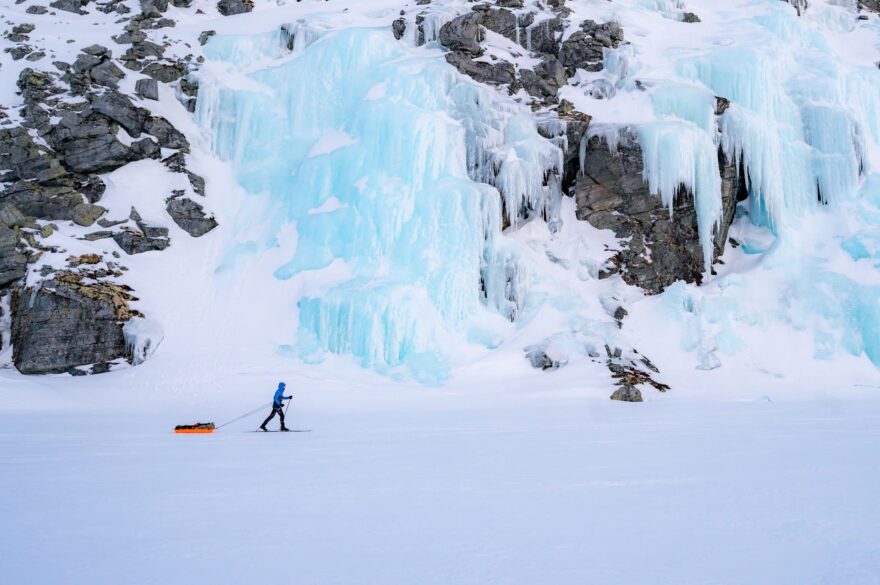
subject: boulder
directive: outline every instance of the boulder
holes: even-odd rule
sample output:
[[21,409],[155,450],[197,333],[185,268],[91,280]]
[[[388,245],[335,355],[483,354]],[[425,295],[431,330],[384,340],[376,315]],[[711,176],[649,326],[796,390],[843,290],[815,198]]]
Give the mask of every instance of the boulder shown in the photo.
[[170,200],[167,205],[166,209],[169,214],[177,225],[194,237],[199,237],[214,229],[218,224],[213,216],[208,216],[201,205],[191,199],[183,197],[178,197]]
[[227,16],[246,13],[252,11],[254,7],[253,0],[220,0],[217,5],[217,9],[222,15]]
[[165,83],[170,83],[179,79],[183,76],[185,71],[183,66],[179,64],[150,63],[140,71],[142,73],[159,81]]
[[480,25],[481,15],[475,12],[462,15],[443,25],[440,30],[439,37],[440,43],[447,48],[467,55],[478,56],[482,54],[480,43],[483,39],[483,32]]
[[167,148],[178,149],[188,153],[189,149],[189,144],[185,136],[171,125],[166,119],[159,117],[151,117],[146,122],[144,126],[144,131],[153,136],[157,139],[160,146]]
[[543,20],[534,25],[521,23],[520,43],[529,50],[534,52],[557,56],[560,49],[560,39],[566,27],[566,20],[560,16],[556,16],[552,18]]
[[611,400],[630,402],[642,402],[643,398],[640,390],[636,386],[622,385],[610,396]]
[[118,82],[125,77],[125,73],[111,61],[108,60],[92,68],[89,72],[91,79],[98,84],[118,90]]
[[162,251],[170,245],[170,241],[167,236],[167,228],[163,228],[165,231],[165,237],[151,237],[141,232],[138,232],[128,229],[118,232],[113,235],[113,239],[126,254],[133,255],[153,251]]
[[26,273],[27,258],[18,248],[18,229],[10,227],[0,222],[0,289],[19,279],[24,277]]
[[139,313],[129,309],[129,302],[135,299],[127,287],[102,281],[94,282],[76,273],[60,273],[35,288],[14,291],[12,302],[12,329],[13,361],[17,369],[24,374],[62,373],[78,366],[116,360],[129,357],[123,333],[123,323]]
[[86,203],[82,203],[74,207],[72,211],[72,218],[75,223],[81,226],[86,227],[90,226],[96,222],[107,210],[100,206]]
[[571,76],[579,69],[594,72],[602,70],[603,66],[604,50],[617,48],[624,38],[623,31],[619,25],[613,22],[608,22],[600,24],[588,19],[581,24],[581,28],[563,42],[559,51],[559,59]]
[[64,11],[82,15],[87,13],[82,8],[87,2],[80,0],[56,0],[48,4],[52,7]]
[[94,98],[91,103],[92,111],[99,113],[123,127],[130,136],[138,137],[144,129],[145,123],[149,117],[148,110],[136,107],[128,97],[114,91],[108,91]]
[[146,99],[155,100],[159,100],[158,91],[158,82],[154,79],[140,79],[136,82],[135,89],[135,93],[140,97]]
[[169,4],[168,0],[140,0],[141,12],[145,17],[152,18],[161,18],[163,13],[167,10]]
[[479,16],[479,23],[486,28],[507,38],[515,41],[517,36],[517,19],[512,11],[501,8],[497,8],[487,4],[481,4],[472,8]]

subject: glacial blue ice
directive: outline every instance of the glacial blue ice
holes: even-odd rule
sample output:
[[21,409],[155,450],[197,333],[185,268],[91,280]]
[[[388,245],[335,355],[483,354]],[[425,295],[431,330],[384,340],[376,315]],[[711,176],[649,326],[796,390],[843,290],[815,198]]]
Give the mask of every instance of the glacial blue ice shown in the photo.
[[[678,283],[666,292],[666,304],[683,326],[682,348],[697,354],[699,368],[710,369],[721,363],[717,354],[734,353],[745,347],[738,323],[763,328],[779,321],[814,332],[817,358],[830,359],[840,351],[857,355],[863,353],[880,366],[880,291],[867,276],[861,279],[837,271],[835,245],[862,269],[877,270],[878,186],[871,173],[868,153],[880,144],[880,72],[874,67],[856,67],[842,63],[823,33],[852,31],[853,13],[817,3],[799,17],[787,4],[768,2],[754,18],[747,43],[725,40],[704,51],[682,51],[671,56],[678,79],[659,79],[652,82],[651,97],[657,121],[638,127],[645,158],[645,180],[668,205],[680,183],[694,195],[704,255],[712,251],[708,241],[721,207],[717,165],[711,164],[720,148],[729,159],[743,165],[750,193],[739,219],[770,231],[777,238],[772,246],[764,238],[743,241],[739,253],[761,257],[760,282],[734,273],[721,277],[711,292]],[[715,95],[731,102],[724,114],[715,115]],[[769,305],[765,288],[776,286],[780,297]],[[835,234],[848,229],[857,231],[842,238]]]
[[560,148],[538,134],[534,119],[513,102],[462,77],[439,56],[415,52],[385,30],[351,29],[311,36],[307,47],[291,50],[290,29],[252,37],[215,37],[205,49],[212,66],[234,68],[240,75],[204,76],[197,119],[211,133],[215,153],[232,162],[239,182],[250,195],[270,200],[273,213],[262,245],[269,246],[287,224],[295,226],[296,247],[292,257],[274,271],[277,279],[288,279],[344,262],[352,277],[322,294],[298,299],[297,347],[305,358],[318,361],[322,352],[349,354],[365,366],[392,373],[402,370],[425,382],[438,382],[449,374],[449,358],[469,317],[487,309],[513,322],[523,306],[527,279],[515,249],[502,233],[503,217],[513,226],[532,214],[554,219],[560,196],[558,184],[544,178],[562,165]]

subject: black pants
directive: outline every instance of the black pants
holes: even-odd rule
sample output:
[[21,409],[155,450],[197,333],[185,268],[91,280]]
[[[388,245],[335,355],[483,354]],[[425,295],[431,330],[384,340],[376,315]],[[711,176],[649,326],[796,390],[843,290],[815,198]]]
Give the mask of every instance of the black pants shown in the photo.
[[273,409],[271,413],[267,419],[262,423],[261,427],[263,428],[274,418],[276,414],[280,417],[281,429],[285,428],[285,417],[283,409],[281,405],[273,405]]

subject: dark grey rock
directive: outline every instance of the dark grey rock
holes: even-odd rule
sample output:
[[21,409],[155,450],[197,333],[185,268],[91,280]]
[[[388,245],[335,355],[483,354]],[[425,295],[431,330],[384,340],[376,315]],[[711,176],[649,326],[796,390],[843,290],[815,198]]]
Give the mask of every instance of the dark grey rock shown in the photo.
[[520,40],[524,47],[531,51],[555,56],[558,55],[560,48],[560,39],[566,27],[566,20],[558,15],[552,18],[543,20],[534,25],[521,21],[520,25],[521,27]]
[[130,230],[125,230],[115,233],[113,238],[120,248],[128,254],[133,255],[146,252],[163,250],[170,245],[170,241],[167,237],[167,227],[166,230],[166,237],[162,238],[157,238],[149,237],[143,233]]
[[27,35],[28,34],[35,30],[35,25],[30,23],[25,23],[14,26],[11,30],[13,34]]
[[137,159],[160,158],[161,154],[161,147],[157,142],[150,138],[144,138],[131,144],[130,149],[131,152]]
[[119,44],[130,44],[145,41],[147,37],[146,34],[138,30],[136,31],[127,31],[120,34],[112,37],[115,42]]
[[89,73],[93,81],[101,85],[115,89],[118,89],[118,82],[125,77],[124,72],[111,61],[107,60],[91,69]]
[[481,4],[472,8],[479,16],[479,23],[486,28],[507,38],[515,41],[517,36],[517,19],[513,12],[509,10],[494,7],[489,4]]
[[14,291],[12,303],[12,327],[13,361],[17,369],[24,374],[62,373],[73,367],[100,362],[106,362],[129,357],[123,333],[123,323],[137,314],[128,308],[128,302],[134,299],[125,287],[105,283],[85,284],[82,276],[66,273],[43,282],[39,288]]
[[97,57],[108,58],[112,56],[112,52],[108,48],[98,44],[93,44],[80,50],[84,53]]
[[0,208],[0,223],[10,228],[14,228],[23,226],[29,223],[29,221],[14,204],[6,204]]
[[166,119],[159,117],[151,117],[146,122],[144,126],[144,131],[156,138],[161,146],[167,148],[179,149],[185,152],[189,152],[189,144],[185,136],[171,125]]
[[19,237],[17,228],[10,227],[0,222],[0,289],[19,279],[24,277],[26,273],[27,258],[18,248]]
[[683,15],[683,22],[688,23],[700,23],[701,19],[695,13],[689,12],[685,12]]
[[[577,217],[601,229],[612,229],[626,246],[612,258],[613,267],[600,276],[620,273],[625,282],[640,287],[649,293],[658,293],[677,280],[701,283],[705,266],[692,195],[682,188],[675,197],[671,215],[658,196],[651,195],[643,177],[643,157],[636,132],[628,128],[619,129],[616,151],[611,152],[604,137],[594,136],[587,141],[584,169],[575,186]],[[727,231],[734,212],[738,195],[744,188],[736,168],[721,157],[719,164],[723,180],[722,200],[723,212],[722,225],[716,231],[713,260],[723,252]]]
[[152,58],[158,59],[164,56],[165,48],[160,45],[144,40],[140,41],[134,42],[130,48],[125,52],[122,58],[124,60],[139,60]]
[[462,15],[443,25],[440,30],[439,37],[440,43],[445,47],[453,51],[475,56],[482,54],[480,43],[483,39],[483,32],[480,25],[481,16],[477,13],[471,13]]
[[200,45],[205,45],[211,37],[216,36],[216,31],[212,30],[208,30],[201,33],[198,38]]
[[82,15],[87,13],[81,8],[87,3],[80,0],[56,0],[50,3],[51,7],[64,11]]
[[406,27],[406,20],[403,18],[398,18],[392,22],[392,32],[396,40],[400,40],[405,33]]
[[487,83],[497,85],[512,85],[515,81],[515,69],[513,65],[504,61],[495,63],[477,62],[470,58],[469,54],[459,51],[448,52],[445,57],[448,63],[454,66],[462,73],[481,83]]
[[94,67],[102,63],[103,59],[102,57],[83,53],[79,55],[73,64],[73,70],[77,73],[81,74],[89,72]]
[[45,14],[49,11],[45,6],[37,5],[31,5],[26,9],[26,13],[38,15]]
[[204,178],[196,174],[189,171],[186,171],[189,181],[195,193],[201,196],[205,196],[205,182]]
[[109,129],[109,126],[103,125],[99,122],[94,121],[81,130],[75,129],[71,137],[55,141],[53,145],[62,157],[66,167],[78,173],[96,173],[109,172],[137,159],[128,147],[122,144]]
[[608,22],[600,24],[588,19],[581,24],[581,30],[575,32],[562,43],[559,53],[559,59],[571,76],[579,69],[584,69],[588,71],[600,71],[603,67],[604,50],[617,48],[624,38],[623,31],[619,25],[613,22]]
[[155,79],[149,78],[151,79],[143,79],[137,80],[135,87],[135,93],[141,98],[153,100],[158,100],[158,83]]
[[220,0],[217,5],[218,10],[223,16],[228,16],[250,12],[253,10],[254,5],[252,0]]
[[140,0],[141,12],[146,18],[161,18],[163,13],[167,10],[169,4],[168,0]]
[[86,203],[82,203],[74,207],[72,211],[72,218],[75,223],[81,226],[86,227],[90,226],[96,222],[107,210],[100,206]]
[[136,107],[128,97],[114,91],[110,91],[95,97],[91,103],[92,111],[99,113],[123,127],[130,136],[137,137],[141,134],[149,117],[149,112],[143,108]]
[[7,186],[5,190],[0,194],[0,205],[12,205],[21,211],[26,216],[52,220],[70,220],[73,216],[73,209],[83,202],[83,197],[70,186],[45,186],[33,181],[19,181]]
[[215,228],[218,224],[214,218],[206,214],[203,207],[190,199],[181,197],[172,199],[168,203],[166,209],[169,214],[177,225],[194,237],[199,237]]
[[164,83],[170,83],[179,79],[184,75],[185,71],[184,67],[179,64],[151,63],[141,70],[142,73]]

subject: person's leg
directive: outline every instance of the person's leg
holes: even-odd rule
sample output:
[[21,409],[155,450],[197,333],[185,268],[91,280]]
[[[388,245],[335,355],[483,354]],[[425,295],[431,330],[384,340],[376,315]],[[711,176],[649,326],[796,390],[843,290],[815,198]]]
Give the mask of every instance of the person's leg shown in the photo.
[[284,411],[280,408],[278,412],[280,419],[280,429],[283,430],[287,430],[286,426],[285,425],[285,418]]
[[273,405],[273,409],[269,416],[265,420],[260,427],[261,429],[266,430],[266,426],[274,417],[276,413],[276,409]]

